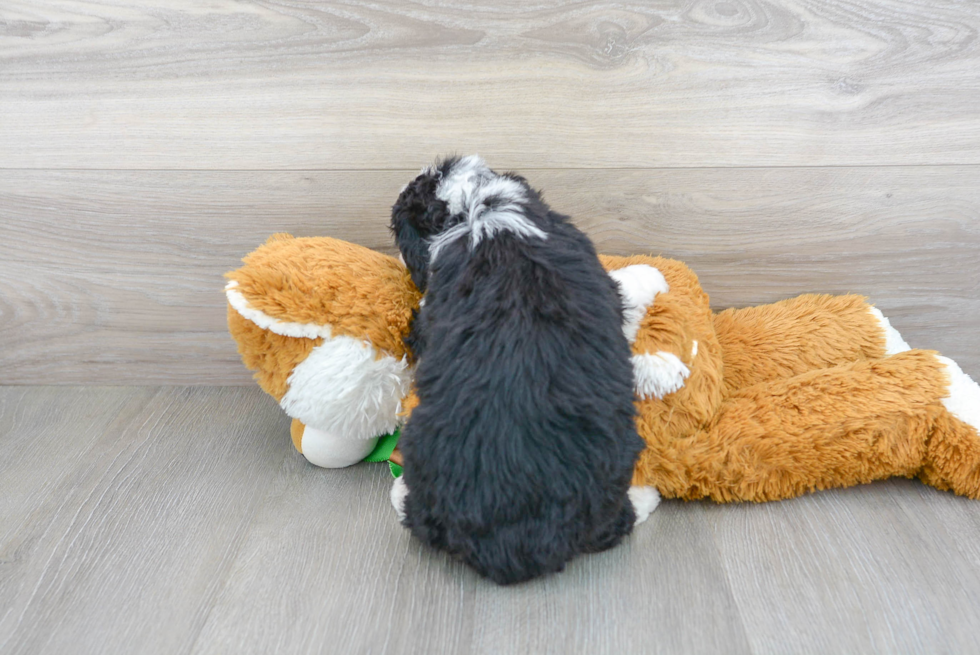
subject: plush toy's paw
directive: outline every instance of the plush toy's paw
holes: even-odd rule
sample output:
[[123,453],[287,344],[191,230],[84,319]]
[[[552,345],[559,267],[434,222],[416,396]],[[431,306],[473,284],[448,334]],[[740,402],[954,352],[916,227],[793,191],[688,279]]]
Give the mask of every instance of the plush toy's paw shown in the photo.
[[631,486],[628,492],[629,499],[633,506],[636,517],[634,525],[638,525],[644,522],[660,503],[661,497],[659,493],[655,488],[647,486]]
[[623,329],[627,338],[631,343],[635,341],[639,330],[640,323],[658,293],[665,293],[669,291],[669,286],[661,272],[654,267],[644,264],[636,264],[608,272],[611,278],[618,283],[623,301],[624,315],[624,322]]
[[390,492],[390,499],[398,517],[399,523],[405,520],[405,513],[404,509],[406,500],[408,493],[408,488],[404,481],[404,477],[398,477],[395,480]]
[[[682,388],[690,374],[690,369],[675,355],[666,351],[661,351],[655,354],[647,353],[632,356],[632,360],[634,375],[634,391],[641,398],[655,397],[659,399]],[[693,353],[696,354],[697,343],[695,340]]]
[[970,376],[963,372],[956,362],[946,357],[938,356],[938,360],[943,363],[946,368],[946,372],[950,379],[948,394],[942,401],[947,410],[961,421],[970,425],[980,433],[980,386]]
[[306,425],[301,438],[301,451],[303,455],[310,463],[323,468],[343,468],[360,462],[372,451],[378,442],[378,438],[362,439],[343,438]]

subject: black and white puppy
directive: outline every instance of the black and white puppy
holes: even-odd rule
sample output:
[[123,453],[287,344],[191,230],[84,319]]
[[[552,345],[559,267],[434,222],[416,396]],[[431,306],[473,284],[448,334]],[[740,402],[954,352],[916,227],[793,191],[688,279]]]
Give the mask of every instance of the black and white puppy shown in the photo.
[[391,227],[403,258],[425,300],[414,321],[410,340],[417,362],[415,378],[419,403],[403,428],[400,444],[405,470],[391,494],[404,524],[422,541],[458,557],[495,582],[508,585],[560,570],[576,555],[611,548],[630,532],[639,514],[644,519],[658,498],[642,495],[636,512],[628,494],[633,467],[643,444],[636,431],[630,347],[623,332],[623,308],[616,284],[605,272],[589,239],[564,216],[552,211],[520,175],[495,173],[479,157],[450,158],[426,169],[402,191],[392,210]]

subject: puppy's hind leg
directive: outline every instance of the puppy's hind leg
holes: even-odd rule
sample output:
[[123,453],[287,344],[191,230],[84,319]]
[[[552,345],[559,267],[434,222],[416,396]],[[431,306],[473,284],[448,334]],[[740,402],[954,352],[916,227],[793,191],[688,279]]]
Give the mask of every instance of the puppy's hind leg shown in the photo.
[[633,507],[635,514],[635,525],[642,524],[658,506],[661,499],[659,492],[653,487],[649,486],[631,486],[628,492],[628,497]]
[[405,509],[405,504],[409,491],[403,477],[396,478],[390,492],[390,500],[396,512],[399,522],[403,522],[406,516]]
[[[604,551],[618,545],[624,536],[631,532],[635,524],[639,522],[632,500],[628,499],[622,506],[620,513],[616,519],[596,531],[592,536],[589,544],[582,551],[588,553],[596,553]],[[659,503],[659,493],[656,499]],[[649,510],[645,513],[649,515]]]

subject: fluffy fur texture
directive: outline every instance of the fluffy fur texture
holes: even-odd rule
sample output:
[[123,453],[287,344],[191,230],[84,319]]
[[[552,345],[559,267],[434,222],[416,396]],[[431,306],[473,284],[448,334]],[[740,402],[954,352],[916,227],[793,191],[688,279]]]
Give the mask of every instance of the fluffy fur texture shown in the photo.
[[948,358],[939,355],[938,359],[943,365],[950,382],[947,395],[942,398],[942,403],[957,419],[966,423],[980,431],[980,385],[973,381],[971,377],[964,373],[956,362]]
[[661,497],[658,491],[652,487],[644,486],[632,486],[627,493],[636,513],[635,526],[644,522],[660,503]]
[[634,374],[634,389],[638,398],[656,397],[661,398],[682,388],[686,380],[690,375],[690,370],[677,356],[669,352],[661,351],[655,354],[647,353],[632,355]]
[[[411,284],[406,269],[396,259],[340,240],[297,238],[279,234],[244,259],[245,266],[227,275],[228,323],[246,365],[253,370],[260,386],[274,397],[290,417],[302,423],[293,427],[294,445],[303,453],[303,444],[324,443],[313,435],[329,435],[335,439],[369,440],[393,430],[399,422],[400,400],[408,392],[411,376],[405,343],[413,309],[418,305],[420,294]],[[340,466],[356,463],[361,447],[344,447],[346,456],[339,459],[327,456],[325,447],[309,454],[318,465]],[[303,423],[317,430],[303,438]]]
[[652,485],[668,498],[764,501],[782,499],[819,489],[853,485],[894,476],[918,477],[934,486],[974,498],[980,497],[980,436],[970,419],[980,415],[980,388],[951,361],[930,351],[910,350],[888,321],[861,296],[807,295],[773,304],[712,314],[694,274],[680,263],[655,257],[603,258],[611,269],[644,262],[663,271],[671,291],[658,295],[641,325],[634,351],[674,353],[691,372],[684,385],[671,394],[639,398],[639,431],[647,443],[635,470],[634,484]]
[[406,358],[398,359],[392,356],[379,353],[366,341],[346,336],[334,336],[315,346],[306,358],[294,368],[287,381],[289,388],[279,403],[288,415],[322,431],[351,439],[364,440],[394,431],[399,422],[400,401],[409,392],[411,373]]
[[286,382],[288,387],[280,399],[280,405],[288,415],[323,432],[358,440],[369,439],[393,431],[399,422],[400,400],[409,390],[411,374],[406,355],[399,359],[377,351],[368,341],[343,335],[331,336],[332,330],[330,324],[304,323],[277,319],[253,307],[238,289],[239,283],[233,279],[225,286],[229,304],[239,315],[261,328],[280,336],[316,340],[312,349],[301,348],[305,358],[294,366]]
[[892,327],[888,318],[883,315],[882,312],[875,307],[870,307],[870,312],[878,321],[886,339],[885,350],[885,355],[891,355],[906,351],[911,349],[901,336],[899,332]]
[[633,265],[618,269],[609,271],[609,275],[618,284],[624,307],[624,317],[623,330],[630,344],[635,343],[641,321],[647,313],[657,294],[669,292],[669,286],[660,271],[648,265]]
[[400,444],[404,460],[403,522],[421,541],[458,557],[497,583],[510,584],[562,569],[575,555],[612,548],[632,529],[636,516],[627,494],[634,463],[643,444],[636,432],[629,345],[622,331],[622,304],[615,284],[602,268],[590,241],[564,217],[551,210],[520,176],[495,174],[477,157],[447,160],[421,174],[402,193],[392,210],[392,230],[416,285],[427,291],[426,302],[413,325],[418,403],[404,427]]
[[226,284],[225,291],[229,305],[239,314],[259,327],[281,336],[312,339],[323,338],[330,338],[332,334],[331,326],[314,323],[304,323],[277,319],[251,306],[247,299],[238,289],[239,283],[235,280],[231,280]]
[[[935,487],[980,500],[980,387],[951,361],[924,350],[906,350],[903,340],[861,296],[806,295],[769,305],[713,313],[695,274],[683,263],[663,258],[599,256],[608,271],[641,264],[661,271],[669,290],[656,294],[639,323],[632,355],[671,353],[691,372],[680,388],[661,397],[637,398],[639,432],[647,444],[635,469],[634,484],[653,486],[667,497],[710,498],[721,502],[778,500],[821,488],[844,486],[897,475],[914,476]],[[355,301],[353,312],[360,329],[378,350],[401,356],[382,344],[389,338],[400,342],[419,297],[404,268],[396,260],[354,245],[325,238],[267,244],[247,258],[245,267],[232,274],[251,303],[278,319],[335,326],[337,335],[351,324],[345,303],[324,304],[322,298],[370,298],[370,302]],[[311,352],[317,340],[287,338],[260,327],[229,306],[229,323],[247,365],[260,369],[256,379],[273,395],[284,388],[291,370]],[[401,404],[409,413],[417,401],[411,392]],[[303,426],[294,420],[292,434],[299,443]]]

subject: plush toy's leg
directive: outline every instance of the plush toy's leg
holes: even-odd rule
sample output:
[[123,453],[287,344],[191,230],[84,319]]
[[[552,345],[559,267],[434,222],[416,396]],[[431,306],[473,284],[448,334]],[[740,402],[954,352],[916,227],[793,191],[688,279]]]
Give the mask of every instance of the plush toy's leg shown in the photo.
[[371,453],[378,442],[378,438],[364,439],[356,439],[336,437],[324,431],[306,426],[300,421],[293,419],[290,430],[293,446],[311,463],[322,468],[342,468],[358,463]]
[[914,476],[921,470],[937,418],[946,410],[939,401],[947,392],[948,380],[944,365],[933,352],[912,350],[883,359],[855,362],[743,389],[725,400],[715,418],[705,429],[685,438],[668,438],[647,445],[637,467],[633,483],[655,486],[664,496],[691,499],[709,497],[718,501],[766,501],[792,497],[812,490],[852,485],[893,476]]
[[910,349],[881,312],[867,303],[865,297],[853,295],[837,296],[808,294],[769,305],[727,310],[715,315],[715,329],[724,354],[724,378],[728,393],[759,383],[787,378],[811,371],[868,359],[876,359]]
[[980,386],[964,373],[954,361],[944,357],[939,357],[950,380],[948,392],[942,399],[943,410],[937,418],[933,433],[927,445],[926,461],[918,476],[929,485],[980,500]]

